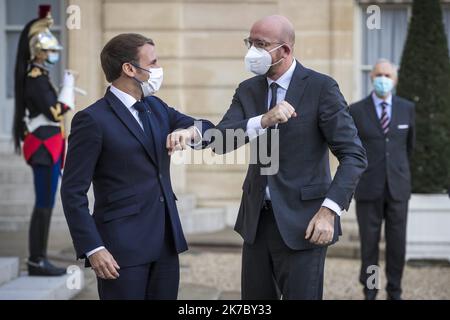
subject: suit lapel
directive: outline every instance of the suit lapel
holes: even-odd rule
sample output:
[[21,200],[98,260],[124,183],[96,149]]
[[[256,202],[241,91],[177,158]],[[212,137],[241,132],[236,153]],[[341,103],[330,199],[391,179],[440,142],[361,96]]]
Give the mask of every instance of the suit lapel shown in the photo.
[[308,76],[308,72],[306,68],[301,65],[298,61],[295,61],[296,65],[291,81],[286,94],[285,100],[288,102],[296,109],[297,113],[299,113],[300,103],[302,97],[308,84],[309,83],[305,80]]
[[389,136],[390,136],[392,132],[396,129],[399,110],[400,109],[396,108],[396,98],[393,94],[392,98],[391,113],[391,117],[389,126],[389,130],[387,134]]
[[127,109],[125,105],[112,93],[108,89],[105,95],[105,99],[109,102],[109,104],[114,112],[117,116],[124,124],[141,144],[150,157],[154,164],[159,165],[155,158],[153,151],[151,150],[148,138],[136,120],[133,116]]
[[372,95],[369,95],[366,99],[366,107],[367,105],[369,115],[372,122],[375,126],[377,129],[379,133],[384,135],[381,125],[380,120],[378,117],[376,110],[376,106],[375,105],[372,98]]
[[[294,108],[298,109],[300,105],[300,101],[308,84],[305,80],[308,76],[308,71],[297,61],[295,61],[296,65],[292,78],[285,97],[285,100],[291,104]],[[268,110],[268,105],[267,101],[268,93],[268,85],[267,80],[265,76],[260,76],[257,80],[256,85],[251,87],[252,95],[255,102],[257,115],[266,113]]]
[[154,143],[156,153],[156,157],[159,164],[161,160],[159,155],[163,153],[162,147],[166,144],[162,144],[160,127],[158,122],[155,118],[154,113],[155,108],[154,104],[153,99],[148,99],[144,100],[149,104],[151,112],[150,117],[152,136]]
[[268,86],[267,81],[265,76],[259,76],[256,85],[251,87],[252,95],[255,103],[256,109],[256,115],[265,114],[268,110],[267,100],[268,92]]

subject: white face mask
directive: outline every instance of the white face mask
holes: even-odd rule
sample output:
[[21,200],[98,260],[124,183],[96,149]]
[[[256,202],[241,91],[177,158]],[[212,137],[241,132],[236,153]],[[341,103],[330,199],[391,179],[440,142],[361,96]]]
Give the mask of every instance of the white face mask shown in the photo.
[[136,78],[132,78],[135,79],[140,85],[142,90],[143,96],[143,97],[147,97],[152,95],[157,92],[160,88],[162,84],[163,80],[163,69],[162,67],[146,69],[138,66],[134,65],[135,67],[146,71],[150,73],[150,75],[147,81],[141,81]]
[[267,73],[271,66],[275,65],[281,62],[285,58],[283,58],[276,62],[272,64],[272,58],[270,53],[282,47],[283,45],[274,48],[268,51],[262,48],[258,48],[251,46],[246,55],[244,60],[245,62],[246,70],[258,75],[263,75]]

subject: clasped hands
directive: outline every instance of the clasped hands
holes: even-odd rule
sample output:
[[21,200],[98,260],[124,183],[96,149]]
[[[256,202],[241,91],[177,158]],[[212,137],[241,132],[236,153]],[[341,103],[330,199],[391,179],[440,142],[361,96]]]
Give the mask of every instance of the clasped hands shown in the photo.
[[[168,135],[166,141],[166,146],[169,155],[173,155],[176,151],[181,150],[185,150],[189,144],[193,141],[197,141],[200,137],[198,131],[194,126],[185,129],[180,129],[173,132]],[[279,123],[284,123],[288,121],[291,117],[296,117],[297,115],[294,108],[287,101],[282,101],[262,116],[261,123],[262,128],[265,128],[273,126]]]
[[181,150],[185,150],[192,142],[197,141],[201,138],[197,129],[193,126],[186,129],[180,129],[173,132],[168,135],[166,141],[166,147],[168,151],[169,156],[173,155],[176,151]]
[[[326,245],[332,242],[334,231],[334,225],[335,213],[326,207],[321,207],[311,220],[307,228],[305,235],[305,239],[309,239],[310,242],[317,245]],[[119,276],[119,266],[107,249],[102,249],[88,258],[93,269],[98,277],[104,279],[117,279]],[[189,144],[200,139],[199,134],[195,127],[191,127],[186,129],[176,130],[168,135],[166,141],[166,147],[170,156],[178,150],[185,150]],[[282,101],[262,116],[261,123],[262,128],[268,128],[280,123],[286,123],[292,117],[297,117],[295,110],[288,102]]]

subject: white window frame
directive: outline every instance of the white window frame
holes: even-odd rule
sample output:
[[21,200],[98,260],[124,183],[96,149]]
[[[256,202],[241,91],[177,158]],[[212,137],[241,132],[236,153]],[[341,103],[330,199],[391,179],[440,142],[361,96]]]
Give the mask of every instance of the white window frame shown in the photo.
[[362,51],[363,47],[362,42],[362,37],[361,22],[365,14],[366,16],[365,8],[372,3],[380,6],[381,10],[383,10],[383,7],[396,8],[406,8],[407,12],[408,24],[412,14],[412,7],[411,2],[397,3],[388,3],[382,2],[378,3],[374,1],[356,1],[358,2],[356,6],[354,6],[354,22],[353,26],[354,38],[354,58],[355,64],[359,67],[354,68],[353,83],[354,83],[353,98],[352,96],[354,102],[358,101],[364,98],[362,92],[363,92],[362,88],[363,84],[361,80],[362,78],[363,72],[371,71],[373,65],[366,65],[362,63]]

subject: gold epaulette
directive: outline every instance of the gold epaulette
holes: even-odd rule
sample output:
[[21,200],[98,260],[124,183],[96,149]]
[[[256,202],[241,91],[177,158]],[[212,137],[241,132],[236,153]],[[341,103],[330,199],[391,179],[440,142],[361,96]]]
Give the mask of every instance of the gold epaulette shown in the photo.
[[42,73],[41,69],[37,67],[33,67],[31,71],[28,74],[29,77],[34,78],[38,77],[43,74]]
[[50,106],[50,110],[55,121],[61,121],[63,120],[62,109],[61,105],[58,101],[55,106]]

